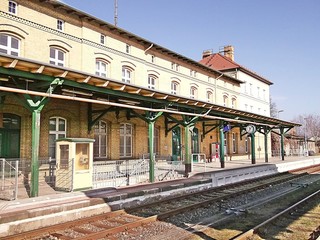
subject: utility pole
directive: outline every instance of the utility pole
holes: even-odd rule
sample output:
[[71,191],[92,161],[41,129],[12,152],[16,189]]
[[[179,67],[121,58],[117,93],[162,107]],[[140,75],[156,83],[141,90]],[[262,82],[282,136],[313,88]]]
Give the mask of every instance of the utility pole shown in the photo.
[[114,0],[114,25],[117,26],[118,18],[118,0]]

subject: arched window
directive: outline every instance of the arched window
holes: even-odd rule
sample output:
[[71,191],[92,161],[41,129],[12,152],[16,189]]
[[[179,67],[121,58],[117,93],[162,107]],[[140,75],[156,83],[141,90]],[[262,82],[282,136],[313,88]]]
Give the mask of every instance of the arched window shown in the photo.
[[128,66],[123,66],[122,69],[122,82],[129,83],[133,82],[132,81],[132,69],[127,67]]
[[14,56],[19,56],[20,48],[20,40],[17,38],[10,35],[4,34],[0,34],[0,52],[3,53]]
[[157,78],[155,75],[149,74],[148,77],[148,88],[150,89],[154,89],[156,88],[156,84]]
[[107,77],[107,69],[108,65],[107,62],[103,61],[104,60],[97,59],[96,62],[96,70],[95,74],[98,76],[105,77]]
[[232,98],[231,103],[231,108],[236,108],[236,98]]
[[8,5],[8,9],[9,13],[15,14],[16,16],[17,12],[17,3],[13,1],[9,1]]
[[228,97],[229,96],[225,95],[223,97],[223,106],[227,107],[228,105]]
[[172,81],[171,84],[171,94],[177,95],[178,93],[179,95],[179,83],[175,81]]
[[61,67],[65,66],[65,52],[60,49],[54,47],[50,47],[50,61],[49,59],[50,64],[56,65],[59,66],[63,66]]
[[212,91],[207,91],[206,95],[207,101],[207,102],[212,103],[213,94]]
[[67,122],[66,119],[59,117],[51,117],[49,120],[49,157],[55,159],[56,145],[56,139],[63,138],[67,137],[66,136]]
[[99,121],[95,124],[94,129],[94,136],[95,140],[94,145],[94,158],[98,158],[107,157],[107,126],[106,122],[102,121]]
[[197,88],[195,86],[191,86],[190,89],[190,98],[194,99],[197,98]]
[[130,124],[125,123],[120,125],[120,158],[131,157],[132,157],[132,125]]

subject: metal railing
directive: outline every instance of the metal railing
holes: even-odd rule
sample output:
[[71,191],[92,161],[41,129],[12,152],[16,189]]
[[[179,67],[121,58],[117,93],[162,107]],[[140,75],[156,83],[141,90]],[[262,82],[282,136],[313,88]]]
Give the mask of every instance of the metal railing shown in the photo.
[[[126,186],[130,185],[137,184],[149,181],[149,167],[150,159],[145,158],[149,156],[145,155],[138,159],[123,160],[109,161],[100,161],[94,162],[93,167],[93,188],[112,187]],[[163,160],[158,159],[154,163],[155,181],[161,181],[169,179],[174,179],[183,177],[184,167],[183,162]]]
[[9,200],[13,200],[17,199],[18,191],[18,187],[19,167],[19,160],[15,159],[9,161],[1,157],[0,162],[1,181],[0,186],[1,191],[0,195],[0,199]]

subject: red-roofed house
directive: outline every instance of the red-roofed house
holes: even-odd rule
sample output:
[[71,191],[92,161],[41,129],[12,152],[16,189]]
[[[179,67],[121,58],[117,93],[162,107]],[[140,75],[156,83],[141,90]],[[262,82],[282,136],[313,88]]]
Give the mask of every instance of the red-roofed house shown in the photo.
[[[203,57],[200,63],[229,75],[243,82],[240,89],[240,93],[237,97],[231,96],[227,93],[227,89],[220,89],[220,91],[224,92],[223,98],[224,106],[234,108],[252,113],[258,114],[264,116],[270,116],[270,87],[273,83],[260,75],[246,68],[234,61],[234,46],[225,46],[221,52],[222,53],[213,53],[211,50],[203,51]],[[264,143],[264,136],[257,132],[255,145],[259,154],[262,148]],[[268,148],[269,155],[271,152],[271,139],[269,139]],[[232,149],[227,147],[226,150],[229,154],[232,154]],[[230,136],[229,142],[233,141]],[[233,145],[227,142],[226,145]]]

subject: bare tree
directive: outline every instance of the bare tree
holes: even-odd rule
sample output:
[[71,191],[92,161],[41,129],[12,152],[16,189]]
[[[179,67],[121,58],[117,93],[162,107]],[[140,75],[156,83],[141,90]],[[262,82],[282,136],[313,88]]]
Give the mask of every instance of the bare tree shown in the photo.
[[272,101],[271,96],[270,98],[270,116],[274,118],[278,117],[278,110],[275,102]]
[[313,114],[310,114],[306,115],[300,115],[293,120],[294,122],[299,123],[302,125],[302,126],[296,129],[297,135],[304,136],[308,139],[313,138],[311,139],[315,141],[315,145],[317,146],[319,142],[320,134],[320,115]]

